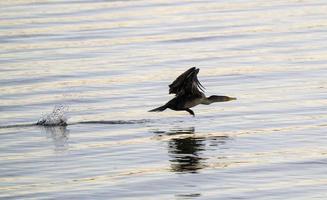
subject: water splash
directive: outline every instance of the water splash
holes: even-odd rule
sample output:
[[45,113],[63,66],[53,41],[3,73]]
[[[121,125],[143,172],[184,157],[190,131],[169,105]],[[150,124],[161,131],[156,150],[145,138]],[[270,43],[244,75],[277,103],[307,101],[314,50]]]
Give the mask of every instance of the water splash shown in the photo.
[[87,121],[83,121],[70,123],[68,124],[67,120],[68,106],[62,105],[56,105],[50,114],[43,114],[41,118],[35,123],[17,124],[0,126],[0,129],[5,128],[9,128],[28,127],[37,125],[40,126],[48,126],[46,127],[55,126],[64,126],[80,124],[106,124],[110,125],[121,124],[141,124],[150,123],[153,121],[151,120],[146,119],[134,120],[105,120]]
[[37,125],[50,126],[67,126],[67,118],[68,106],[62,105],[56,105],[51,113],[43,115],[38,121],[36,124]]

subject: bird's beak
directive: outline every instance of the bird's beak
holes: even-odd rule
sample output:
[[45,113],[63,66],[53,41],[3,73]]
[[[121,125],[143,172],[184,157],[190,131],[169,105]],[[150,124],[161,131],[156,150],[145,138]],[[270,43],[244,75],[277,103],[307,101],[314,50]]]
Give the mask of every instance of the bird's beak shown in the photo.
[[229,100],[237,100],[237,98],[233,97],[229,97]]

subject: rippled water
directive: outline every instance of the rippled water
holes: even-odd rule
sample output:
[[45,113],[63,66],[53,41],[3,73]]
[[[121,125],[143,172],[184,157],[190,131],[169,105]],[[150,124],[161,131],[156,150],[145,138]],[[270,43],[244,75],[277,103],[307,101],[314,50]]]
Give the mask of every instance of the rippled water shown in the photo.
[[[324,0],[246,1],[197,1],[193,0],[177,1],[135,1],[101,1],[81,0],[61,1],[21,0],[17,1],[1,0],[0,5],[0,127],[0,198],[7,199],[295,199],[327,199],[327,138],[326,134],[327,120],[327,66],[327,6]],[[208,95],[215,94],[234,96],[239,100],[194,108],[196,115],[193,119],[187,112],[166,111],[162,113],[150,113],[146,111],[162,104],[171,98],[167,86],[178,75],[193,65],[200,68],[199,79],[206,88]],[[67,127],[43,127],[37,126],[3,127],[9,125],[36,123],[41,116],[51,112],[55,105],[63,105],[69,107]],[[112,121],[116,120],[138,122],[129,124],[94,123],[88,124],[78,123],[88,121]]]

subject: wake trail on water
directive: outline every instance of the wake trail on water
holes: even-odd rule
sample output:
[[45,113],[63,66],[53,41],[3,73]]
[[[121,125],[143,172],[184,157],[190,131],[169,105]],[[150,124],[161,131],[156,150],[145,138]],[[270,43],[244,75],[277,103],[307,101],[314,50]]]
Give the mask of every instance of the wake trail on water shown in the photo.
[[68,106],[62,105],[56,105],[52,111],[50,113],[42,115],[42,117],[35,123],[16,124],[0,126],[0,129],[9,128],[29,127],[34,126],[54,127],[55,126],[64,126],[82,124],[141,124],[146,123],[151,121],[149,120],[144,119],[138,120],[100,120],[88,121],[84,121],[69,123],[67,122],[68,120],[67,114],[69,109]]

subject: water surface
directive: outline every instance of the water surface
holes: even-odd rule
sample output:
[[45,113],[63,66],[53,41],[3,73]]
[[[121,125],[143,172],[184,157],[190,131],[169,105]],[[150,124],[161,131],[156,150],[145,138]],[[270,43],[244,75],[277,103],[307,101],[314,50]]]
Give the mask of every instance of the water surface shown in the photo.
[[[0,198],[5,199],[249,199],[327,199],[327,150],[326,143],[327,111],[326,107],[327,69],[327,27],[326,2],[321,0],[305,1],[197,1],[193,0],[173,1],[95,1],[83,0],[62,1],[58,0],[48,1],[34,0],[0,1],[0,127]],[[207,95],[218,94],[238,97],[237,101],[195,107],[195,118],[184,112],[166,111],[162,113],[150,113],[146,111],[167,102],[172,96],[168,95],[168,86],[180,73],[193,66],[200,67],[199,79],[206,88]],[[36,123],[42,115],[50,113],[55,105],[69,106],[67,127],[42,127],[38,126],[4,127],[8,125]],[[100,123],[82,124],[78,122],[115,120],[141,122],[122,124]]]

